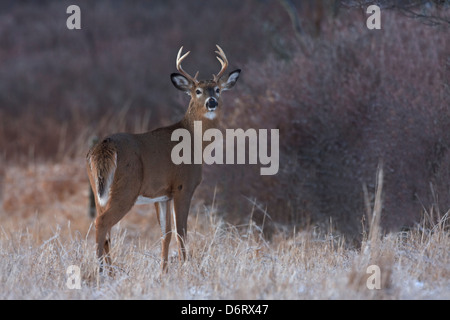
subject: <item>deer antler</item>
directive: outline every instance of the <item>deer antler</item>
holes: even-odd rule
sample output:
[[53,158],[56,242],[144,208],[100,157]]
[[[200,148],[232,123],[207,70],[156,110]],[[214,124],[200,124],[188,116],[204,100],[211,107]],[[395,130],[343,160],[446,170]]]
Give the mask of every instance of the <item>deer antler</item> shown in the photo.
[[185,72],[181,66],[181,62],[189,55],[190,51],[189,51],[182,56],[181,55],[183,48],[183,46],[182,46],[177,54],[176,65],[177,70],[189,80],[193,82],[194,84],[198,84],[199,80],[198,82],[197,77],[199,73],[198,70],[194,77],[190,76],[187,72]]
[[213,75],[215,81],[217,82],[223,75],[228,66],[228,61],[224,52],[220,46],[218,45],[215,46],[218,48],[218,51],[214,51],[220,56],[215,57],[220,61],[222,67],[220,71],[217,75]]

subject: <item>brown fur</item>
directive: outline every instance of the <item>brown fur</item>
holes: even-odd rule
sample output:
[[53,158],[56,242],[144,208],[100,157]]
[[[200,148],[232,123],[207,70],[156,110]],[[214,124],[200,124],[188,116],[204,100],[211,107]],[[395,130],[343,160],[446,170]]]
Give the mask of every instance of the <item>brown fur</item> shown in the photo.
[[88,163],[92,172],[93,177],[97,179],[96,189],[98,193],[98,195],[103,196],[105,191],[105,180],[109,175],[109,174],[115,165],[115,161],[114,159],[116,152],[115,148],[110,142],[110,140],[106,139],[99,143],[93,147],[87,155]]

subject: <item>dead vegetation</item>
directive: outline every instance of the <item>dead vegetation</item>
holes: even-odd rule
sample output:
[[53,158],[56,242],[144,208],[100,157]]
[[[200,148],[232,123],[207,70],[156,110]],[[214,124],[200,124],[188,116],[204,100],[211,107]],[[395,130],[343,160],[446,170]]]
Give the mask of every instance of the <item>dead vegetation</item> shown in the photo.
[[[289,232],[277,230],[268,241],[261,229],[251,218],[241,225],[230,225],[220,215],[220,207],[198,205],[192,208],[188,224],[188,260],[183,264],[179,264],[175,244],[172,240],[168,275],[160,275],[160,235],[153,206],[136,206],[112,232],[112,244],[113,276],[99,275],[92,222],[87,213],[87,193],[84,169],[75,162],[53,165],[38,165],[30,168],[10,167],[5,170],[7,186],[0,217],[0,299],[277,299],[449,299],[450,295],[449,214],[440,212],[434,207],[424,214],[423,220],[408,231],[386,234],[379,227],[380,203],[384,187],[379,183],[377,201],[371,212],[373,219],[366,227],[361,248],[347,246],[344,238],[330,225],[327,230],[313,227]],[[71,289],[66,286],[69,276],[66,272],[70,265],[79,266],[81,271],[81,289]],[[367,284],[371,275],[367,268],[373,265],[380,267],[380,289],[369,290]]]
[[[182,45],[192,51],[187,71],[193,73],[189,66],[199,66],[200,76],[208,75],[218,62],[209,54],[217,42],[228,52],[234,67],[244,70],[235,91],[226,96],[223,128],[280,129],[280,171],[275,177],[261,177],[256,166],[214,166],[206,168],[200,193],[206,203],[212,200],[212,190],[217,190],[216,200],[226,221],[240,223],[247,219],[255,202],[254,218],[261,226],[264,219],[266,234],[282,225],[287,228],[319,224],[325,227],[331,217],[337,230],[360,243],[362,231],[360,217],[365,208],[364,188],[375,195],[374,173],[381,159],[385,168],[385,196],[381,224],[384,229],[396,231],[418,222],[424,209],[436,204],[443,213],[450,207],[450,161],[448,59],[447,28],[445,24],[427,25],[391,9],[382,11],[382,30],[372,31],[365,28],[365,18],[358,9],[345,6],[333,13],[326,1],[308,1],[293,7],[289,14],[297,14],[302,26],[303,45],[299,45],[283,1],[233,1],[221,5],[221,15],[213,15],[207,6],[156,0],[150,5],[141,0],[123,7],[115,1],[82,2],[84,28],[78,32],[69,32],[65,27],[65,2],[49,1],[40,7],[28,2],[1,12],[0,45],[0,164],[58,161],[85,157],[91,136],[101,137],[119,131],[141,132],[178,121],[182,117],[187,101],[173,89],[168,76],[175,70],[173,52]],[[448,5],[430,4],[422,10],[444,16],[448,13]],[[210,30],[203,33],[205,24]]]
[[[134,1],[132,5],[120,6],[118,1],[83,2],[83,29],[78,33],[68,33],[65,27],[67,1],[47,1],[39,6],[31,2],[21,2],[0,10],[0,298],[90,298],[299,299],[303,298],[368,299],[449,299],[450,277],[448,211],[450,207],[450,102],[447,24],[428,25],[392,10],[382,12],[382,31],[367,31],[360,9],[340,7],[339,11],[323,10],[323,1],[304,1],[292,21],[279,1],[231,1],[221,4],[221,15],[214,15],[205,5],[170,1]],[[116,273],[112,278],[98,276],[92,220],[88,217],[88,184],[83,161],[91,138],[121,131],[141,132],[180,120],[186,101],[174,92],[168,76],[175,70],[173,52],[182,45],[191,50],[192,65],[199,66],[200,75],[210,74],[209,67],[217,64],[213,57],[205,59],[218,42],[243,74],[236,91],[227,96],[224,128],[278,128],[280,132],[280,171],[275,177],[261,177],[256,166],[206,166],[204,180],[195,195],[188,225],[189,260],[180,266],[174,249],[167,276],[159,277],[159,230],[152,207],[135,207],[114,231],[112,252]],[[66,286],[68,265],[81,266],[82,289],[70,291]],[[381,268],[381,290],[369,290],[367,268],[374,264]],[[429,3],[419,12],[448,17],[448,4]],[[291,29],[297,17],[303,29]]]

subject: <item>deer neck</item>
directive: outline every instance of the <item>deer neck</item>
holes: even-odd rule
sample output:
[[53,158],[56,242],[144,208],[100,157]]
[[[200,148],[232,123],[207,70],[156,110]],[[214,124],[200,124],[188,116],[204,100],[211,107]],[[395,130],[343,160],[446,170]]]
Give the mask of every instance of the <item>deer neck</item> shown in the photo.
[[181,121],[182,127],[186,128],[189,132],[194,133],[194,125],[196,121],[202,121],[202,136],[205,131],[209,129],[218,127],[218,115],[219,117],[218,111],[214,111],[214,116],[207,117],[204,113],[196,111],[199,108],[194,108],[193,101],[191,100],[189,107],[184,117]]

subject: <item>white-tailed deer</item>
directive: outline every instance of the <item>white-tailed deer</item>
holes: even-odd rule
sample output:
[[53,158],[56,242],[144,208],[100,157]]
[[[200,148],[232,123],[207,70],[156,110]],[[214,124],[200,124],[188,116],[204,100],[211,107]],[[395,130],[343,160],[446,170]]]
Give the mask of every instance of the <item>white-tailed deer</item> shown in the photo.
[[187,219],[192,196],[202,179],[202,164],[174,164],[171,158],[171,151],[177,142],[171,141],[172,131],[181,128],[186,129],[193,135],[194,121],[201,121],[203,130],[216,127],[219,114],[222,108],[222,92],[234,86],[240,74],[239,69],[232,72],[227,76],[223,76],[228,65],[228,61],[222,49],[218,45],[218,59],[222,66],[221,71],[210,80],[202,81],[197,80],[198,71],[194,78],[184,71],[180,65],[190,52],[181,56],[183,46],[179,50],[175,64],[179,73],[171,73],[171,80],[175,87],[191,96],[189,106],[182,120],[172,125],[141,134],[120,133],[111,135],[92,147],[87,156],[87,169],[91,186],[94,193],[97,216],[95,221],[96,231],[97,255],[100,261],[100,269],[102,269],[103,259],[110,265],[109,249],[110,245],[109,234],[112,227],[123,218],[135,204],[155,203],[156,211],[162,234],[161,243],[161,269],[167,271],[168,251],[171,235],[171,210],[175,227],[179,256],[182,261],[186,259],[185,238],[187,231]]

